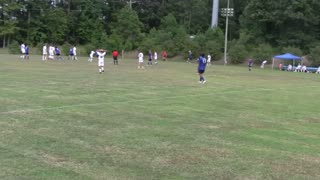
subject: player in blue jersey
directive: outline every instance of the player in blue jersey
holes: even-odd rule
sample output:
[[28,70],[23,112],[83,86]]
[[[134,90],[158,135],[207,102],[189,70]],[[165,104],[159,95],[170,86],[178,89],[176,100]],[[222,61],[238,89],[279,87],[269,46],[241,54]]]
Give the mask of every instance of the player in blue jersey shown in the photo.
[[25,48],[25,54],[24,59],[29,59],[29,47],[26,43]]
[[73,60],[74,58],[73,48],[71,47],[70,46],[68,60],[71,60],[69,59]]
[[198,71],[200,78],[200,79],[199,83],[204,84],[206,81],[203,75],[205,71],[207,61],[204,54],[200,54],[202,55],[198,58]]
[[55,45],[55,50],[56,60],[60,61],[63,60],[61,56],[61,52],[59,48],[56,46]]

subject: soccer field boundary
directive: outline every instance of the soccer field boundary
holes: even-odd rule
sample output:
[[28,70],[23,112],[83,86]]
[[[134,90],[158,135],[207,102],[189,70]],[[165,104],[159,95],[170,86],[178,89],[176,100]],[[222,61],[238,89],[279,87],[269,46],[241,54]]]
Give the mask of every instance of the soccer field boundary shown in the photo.
[[[119,103],[134,103],[138,102],[155,101],[161,101],[165,99],[174,99],[181,98],[196,97],[207,96],[211,94],[209,94],[189,94],[191,95],[165,97],[166,98],[159,98],[139,99],[133,100],[114,102],[110,102],[90,103],[85,103],[68,105],[52,107],[48,107],[29,109],[25,109],[15,110],[0,112],[0,114],[11,114],[24,113],[37,112],[47,110],[54,110],[71,108],[76,107],[95,106]],[[249,89],[245,91],[247,92],[266,91],[271,91],[275,89],[263,88],[258,88],[256,89]],[[239,91],[237,90],[238,91],[232,90],[234,91],[220,92],[224,94],[229,93],[234,93]],[[212,94],[210,95],[215,95],[218,93],[214,93],[215,94]]]

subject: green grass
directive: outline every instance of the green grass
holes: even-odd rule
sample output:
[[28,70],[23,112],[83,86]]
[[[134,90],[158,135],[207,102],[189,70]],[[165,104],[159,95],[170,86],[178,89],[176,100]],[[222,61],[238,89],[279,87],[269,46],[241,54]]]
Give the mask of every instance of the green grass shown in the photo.
[[0,55],[0,179],[140,179],[297,179],[320,179],[320,103],[319,99],[320,76],[315,74],[293,73],[258,69],[248,72],[246,67],[226,66],[210,66],[205,73],[208,82],[204,85],[198,84],[198,77],[196,73],[196,65],[179,62],[161,62],[155,66],[140,70],[136,69],[136,60],[121,61],[119,66],[113,66],[108,58],[104,74],[98,74],[96,63],[88,63],[84,57],[78,62],[40,62],[40,56],[33,57],[29,62],[23,62],[10,55]]

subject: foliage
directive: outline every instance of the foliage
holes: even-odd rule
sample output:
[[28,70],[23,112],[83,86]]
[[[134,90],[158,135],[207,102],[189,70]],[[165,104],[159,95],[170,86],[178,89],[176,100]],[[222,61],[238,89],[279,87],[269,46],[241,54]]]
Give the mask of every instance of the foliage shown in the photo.
[[116,17],[116,21],[112,23],[112,34],[114,34],[119,37],[120,44],[119,44],[121,49],[128,50],[132,50],[137,48],[141,39],[142,34],[141,33],[141,29],[143,25],[140,21],[138,16],[137,13],[127,6],[123,8],[114,16]]
[[313,48],[312,47],[310,51],[310,55],[309,57],[311,61],[313,66],[320,66],[320,45],[317,46]]
[[[202,52],[211,54],[214,60],[220,60],[223,53],[225,18],[220,16],[218,26],[214,31],[210,27],[212,0],[142,0],[132,1],[132,7],[128,6],[128,0],[118,0],[114,1],[104,0],[66,0],[60,1],[38,0],[0,0],[0,45],[4,47],[12,40],[29,44],[36,47],[40,44],[46,43],[61,44],[67,43],[77,45],[87,45],[110,49],[122,49],[129,51],[139,49],[166,49],[169,56],[184,55],[190,49],[196,54]],[[237,42],[237,46],[243,46],[249,54],[258,58],[262,52],[263,45],[269,45],[274,49],[282,49],[288,47],[295,47],[301,50],[303,54],[308,54],[320,41],[320,15],[318,11],[320,7],[320,1],[312,0],[297,0],[293,1],[285,0],[280,1],[272,0],[268,1],[254,0],[243,0],[239,1],[230,1],[230,7],[234,9],[234,16],[229,18],[229,24],[228,41]],[[219,8],[227,7],[227,0],[220,0]],[[271,47],[265,46],[269,51]],[[190,40],[190,36],[196,37]]]
[[289,46],[287,47],[283,47],[282,52],[283,53],[290,53],[294,54],[298,56],[302,56],[303,54],[302,50],[296,47]]
[[20,54],[21,53],[20,50],[20,46],[18,42],[16,41],[12,41],[9,45],[8,47],[10,55],[11,54]]
[[255,61],[255,62],[260,64],[262,61],[266,60],[270,63],[271,62],[271,58],[275,53],[274,49],[272,48],[270,44],[260,44],[255,48],[254,47],[253,52],[251,52],[252,56]]
[[228,52],[228,57],[231,63],[235,64],[239,64],[245,62],[248,55],[248,52],[246,48],[245,44],[244,44],[239,41],[234,41],[233,43],[232,41],[232,46],[230,48]]

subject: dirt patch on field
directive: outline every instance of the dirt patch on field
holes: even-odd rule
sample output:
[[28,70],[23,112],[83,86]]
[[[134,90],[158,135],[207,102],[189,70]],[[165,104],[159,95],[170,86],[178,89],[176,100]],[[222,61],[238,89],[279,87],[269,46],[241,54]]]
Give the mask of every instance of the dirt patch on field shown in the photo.
[[67,159],[64,157],[59,156],[55,155],[49,154],[43,152],[39,154],[39,155],[43,161],[44,162],[47,164],[52,165],[50,166],[60,167],[66,164],[67,163]]
[[309,118],[304,119],[305,122],[312,123],[320,123],[320,118],[316,118],[313,117]]

